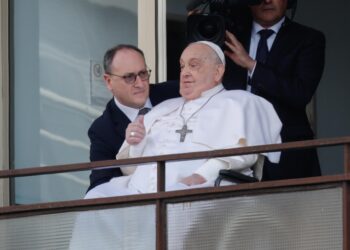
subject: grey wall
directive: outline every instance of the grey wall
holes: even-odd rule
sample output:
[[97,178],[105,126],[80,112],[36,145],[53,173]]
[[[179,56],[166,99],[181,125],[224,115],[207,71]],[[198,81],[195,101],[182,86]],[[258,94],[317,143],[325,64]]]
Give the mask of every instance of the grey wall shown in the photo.
[[[349,68],[350,51],[349,47],[350,41],[350,30],[349,26],[350,22],[348,15],[350,8],[350,1],[346,0],[337,0],[331,1],[321,0],[300,0],[295,20],[299,22],[323,31],[326,36],[326,63],[324,73],[316,94],[316,118],[317,138],[324,138],[344,136],[350,135],[350,117],[349,113],[350,101],[350,79]],[[329,148],[320,149],[319,152],[323,174],[333,174],[342,172],[343,158],[342,154],[343,150],[342,146],[341,147]]]

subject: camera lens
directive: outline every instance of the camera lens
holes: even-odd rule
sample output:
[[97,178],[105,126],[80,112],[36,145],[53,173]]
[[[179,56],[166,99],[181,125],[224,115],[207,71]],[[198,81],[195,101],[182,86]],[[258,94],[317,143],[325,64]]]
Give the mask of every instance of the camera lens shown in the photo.
[[210,39],[217,35],[219,31],[219,29],[218,25],[210,20],[204,20],[203,22],[199,23],[198,27],[198,31],[202,37],[209,40]]
[[187,20],[187,37],[189,42],[193,42],[203,40],[214,42],[220,46],[224,46],[225,32],[225,21],[223,16],[217,15],[209,15],[203,14],[205,15],[190,15]]

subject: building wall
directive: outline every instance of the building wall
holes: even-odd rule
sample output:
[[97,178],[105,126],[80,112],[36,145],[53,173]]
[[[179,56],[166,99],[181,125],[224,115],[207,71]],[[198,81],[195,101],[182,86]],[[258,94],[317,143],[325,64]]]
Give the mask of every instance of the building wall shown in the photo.
[[[325,69],[315,97],[315,108],[316,134],[318,138],[325,138],[346,136],[350,135],[350,117],[349,113],[350,101],[349,95],[350,91],[350,81],[349,66],[350,51],[349,47],[350,41],[350,21],[348,17],[348,13],[350,9],[350,1],[346,0],[327,1],[311,0],[306,1],[298,1],[298,8],[295,20],[299,22],[323,31],[326,37],[326,60]],[[319,153],[322,170],[323,175],[335,174],[343,172],[343,146],[329,148],[323,148],[319,149]]]
[[[5,1],[0,1],[0,32],[1,36],[0,43],[0,94],[1,92],[0,99],[0,170],[4,170],[8,169],[9,165],[9,136],[8,138],[9,130],[8,122],[9,112],[9,100],[8,96],[9,90],[9,76],[8,49],[8,7],[7,0],[3,0]],[[9,205],[8,179],[0,179],[0,206]]]

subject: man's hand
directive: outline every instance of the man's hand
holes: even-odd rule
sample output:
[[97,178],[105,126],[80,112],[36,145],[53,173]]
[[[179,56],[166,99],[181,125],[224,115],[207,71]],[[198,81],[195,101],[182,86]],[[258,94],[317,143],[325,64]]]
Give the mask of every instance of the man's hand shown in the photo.
[[144,117],[143,115],[139,115],[135,120],[135,121],[130,123],[127,128],[126,131],[125,137],[128,144],[131,145],[135,145],[141,142],[145,136],[145,129],[143,121],[144,121]]
[[207,180],[200,175],[198,174],[191,174],[193,175],[184,178],[179,182],[182,183],[188,186],[196,185],[205,183],[206,181]]
[[238,65],[250,71],[252,71],[253,70],[256,63],[256,61],[251,58],[243,46],[231,32],[227,31],[226,32],[226,38],[225,42],[226,46],[230,49],[230,51],[226,50],[225,51],[224,53],[232,60]]

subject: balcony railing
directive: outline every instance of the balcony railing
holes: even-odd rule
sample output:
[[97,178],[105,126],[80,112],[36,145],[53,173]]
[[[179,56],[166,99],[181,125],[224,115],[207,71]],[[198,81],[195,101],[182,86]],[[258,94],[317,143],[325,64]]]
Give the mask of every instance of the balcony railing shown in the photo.
[[[87,163],[0,171],[0,178],[10,178],[86,170],[109,166],[121,166],[152,162],[158,162],[158,192],[146,194],[95,199],[45,203],[4,207],[0,208],[0,249],[158,249],[313,249],[350,249],[350,215],[350,136],[341,138],[324,139],[202,152]],[[344,174],[338,175],[243,184],[229,186],[165,192],[165,167],[167,161],[207,158],[317,147],[328,147],[344,145]]]

